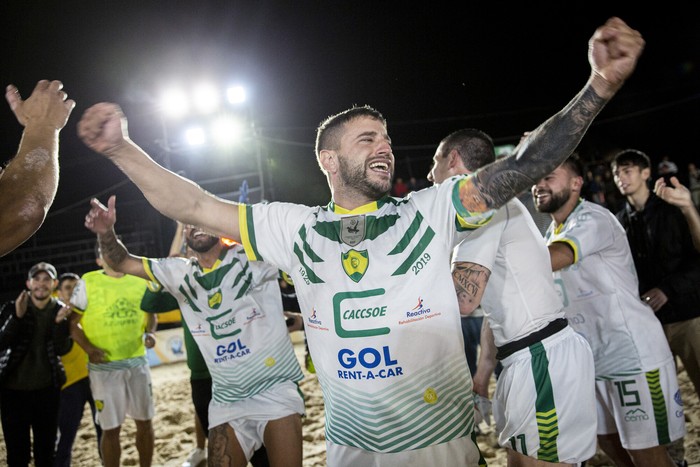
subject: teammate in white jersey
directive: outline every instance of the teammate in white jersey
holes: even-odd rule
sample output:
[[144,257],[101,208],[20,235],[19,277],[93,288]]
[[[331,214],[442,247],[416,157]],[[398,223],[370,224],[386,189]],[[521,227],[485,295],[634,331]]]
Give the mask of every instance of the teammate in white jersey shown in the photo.
[[90,148],[110,158],[136,183],[151,203],[164,215],[243,242],[249,256],[270,262],[291,275],[298,294],[310,350],[324,396],[326,412],[327,456],[328,466],[394,466],[457,465],[473,467],[483,462],[472,437],[473,407],[470,378],[462,345],[458,307],[451,279],[449,262],[451,251],[471,230],[487,223],[494,211],[555,167],[574,150],[599,111],[612,98],[633,71],[645,43],[640,34],[615,17],[596,30],[589,43],[590,79],[578,95],[564,108],[530,134],[512,157],[504,158],[470,176],[415,192],[402,199],[389,198],[395,163],[385,119],[371,107],[354,107],[326,119],[317,130],[316,157],[330,185],[333,200],[323,208],[283,203],[244,205],[219,198],[158,165],[128,138],[126,119],[116,104],[99,103],[86,110],[79,124],[79,135]]
[[[576,464],[590,459],[596,452],[596,417],[591,408],[595,403],[593,355],[587,342],[567,325],[562,305],[553,283],[548,251],[532,218],[522,202],[514,198],[496,212],[487,226],[473,231],[455,250],[452,260],[452,273],[461,315],[468,315],[480,304],[485,314],[481,343],[482,349],[474,378],[474,391],[484,397],[489,398],[489,381],[499,359],[503,362],[503,370],[497,382],[494,406],[494,415],[500,445],[507,448],[509,463],[523,466],[548,465],[561,462]],[[428,180],[440,183],[455,175],[471,173],[496,159],[492,137],[479,130],[468,128],[453,132],[442,140],[436,151]]]
[[637,278],[629,245],[623,227],[609,210],[580,198],[584,172],[577,158],[573,155],[559,167],[534,185],[532,190],[537,210],[549,213],[553,220],[545,236],[550,252],[555,281],[564,304],[567,318],[573,327],[589,341],[595,358],[596,388],[598,415],[598,440],[601,447],[616,464],[654,467],[675,466],[664,445],[685,435],[685,421],[674,361],[660,323],[649,306],[639,299]]
[[92,207],[86,218],[86,226],[98,235],[103,257],[115,270],[154,281],[177,299],[184,320],[202,354],[212,378],[212,398],[209,405],[209,462],[219,466],[226,457],[232,460],[234,466],[246,466],[256,450],[264,444],[271,466],[301,466],[303,457],[301,419],[304,412],[304,401],[297,384],[303,377],[284,319],[277,269],[265,263],[249,262],[240,244],[226,245],[218,238],[188,224],[183,233],[187,245],[198,254],[193,258],[173,257],[157,259],[132,256],[115,235],[114,226],[116,221],[115,196],[110,196],[107,208],[94,198],[91,202]]

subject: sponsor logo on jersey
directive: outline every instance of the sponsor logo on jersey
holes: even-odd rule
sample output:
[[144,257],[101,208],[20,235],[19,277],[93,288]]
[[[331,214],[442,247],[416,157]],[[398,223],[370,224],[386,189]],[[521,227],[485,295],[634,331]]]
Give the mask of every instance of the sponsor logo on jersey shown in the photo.
[[196,327],[190,329],[190,332],[193,336],[198,335],[206,335],[208,334],[206,329],[204,328],[203,327],[201,323],[198,323]]
[[345,253],[341,253],[341,260],[345,273],[356,283],[360,281],[364,275],[368,267],[369,259],[367,250],[359,251],[352,249]]
[[254,320],[262,318],[266,315],[261,311],[254,307],[252,311],[245,317],[246,320],[244,324],[247,324]]
[[235,336],[241,332],[241,330],[236,323],[237,322],[235,313],[231,310],[227,310],[219,315],[206,318],[210,326],[212,336],[217,339]]
[[633,422],[640,421],[644,421],[649,419],[649,417],[645,411],[641,409],[637,408],[629,411],[625,413],[625,420]]
[[389,346],[383,346],[380,350],[372,347],[366,347],[361,349],[357,352],[351,349],[345,348],[340,349],[338,353],[338,362],[341,368],[337,370],[337,375],[338,379],[352,380],[363,380],[386,379],[403,375],[403,370],[396,359],[392,358]]
[[410,310],[405,312],[405,316],[407,319],[399,321],[399,324],[406,324],[431,318],[442,315],[438,312],[434,312],[429,308],[424,305],[424,301],[422,297],[418,297],[416,305]]
[[307,327],[319,330],[327,331],[329,330],[326,326],[325,328],[322,321],[317,315],[317,311],[314,307],[311,314],[306,320],[305,328]]
[[214,363],[221,363],[246,356],[251,354],[250,350],[239,338],[230,342],[226,345],[218,345],[216,348],[216,358],[214,358]]
[[341,218],[340,238],[342,242],[352,247],[353,247],[360,243],[365,237],[365,215],[359,215],[357,216],[353,216]]

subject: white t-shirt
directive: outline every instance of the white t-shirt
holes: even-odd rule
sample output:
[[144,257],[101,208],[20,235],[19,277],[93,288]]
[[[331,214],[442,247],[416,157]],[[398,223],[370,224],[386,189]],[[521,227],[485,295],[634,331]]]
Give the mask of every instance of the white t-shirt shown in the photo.
[[574,264],[554,273],[555,282],[565,307],[565,312],[570,324],[588,340],[594,355],[597,380],[643,372],[658,368],[672,358],[670,350],[661,325],[651,308],[640,300],[638,293],[638,280],[626,234],[618,220],[608,209],[581,199],[578,205],[561,226],[550,225],[545,237],[547,243],[564,242],[574,250]]
[[277,269],[264,263],[248,261],[242,247],[237,244],[225,250],[211,269],[203,269],[194,258],[182,258],[144,259],[144,265],[149,276],[177,299],[184,319],[203,356],[212,378],[212,399],[220,403],[232,403],[262,392],[283,381],[300,381],[303,377],[284,319]]
[[553,282],[549,252],[530,214],[519,200],[513,199],[497,211],[487,226],[471,232],[455,251],[453,262],[462,261],[477,263],[489,269],[491,274],[481,301],[481,305],[492,329],[496,345],[501,346],[524,337],[544,327],[554,320],[565,316]]
[[473,427],[473,410],[471,380],[464,352],[459,311],[449,265],[452,248],[471,230],[487,222],[493,213],[467,213],[459,201],[458,186],[466,177],[455,177],[442,184],[412,193],[402,199],[387,197],[349,212],[331,203],[325,207],[313,207],[284,203],[258,204],[239,208],[239,219],[243,243],[250,258],[267,261],[292,275],[304,319],[307,339],[324,397],[327,438],[334,443],[377,452],[398,452],[422,448],[470,435]]

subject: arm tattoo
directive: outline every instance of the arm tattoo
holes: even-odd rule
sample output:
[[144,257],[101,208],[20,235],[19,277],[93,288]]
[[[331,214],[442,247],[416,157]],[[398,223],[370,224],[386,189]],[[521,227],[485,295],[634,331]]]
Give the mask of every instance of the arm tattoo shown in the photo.
[[576,148],[594,119],[608,101],[596,95],[588,84],[569,104],[534,130],[516,149],[515,154],[502,158],[478,171],[473,179],[473,184],[465,183],[460,191],[460,197],[465,208],[472,212],[482,212],[487,208],[498,208],[551,172],[567,159]]
[[478,264],[467,262],[456,262],[454,266],[452,274],[456,293],[460,305],[460,309],[464,309],[464,306],[470,306],[475,302],[480,302],[487,283],[490,277],[490,270]]
[[126,247],[115,237],[114,230],[107,233],[98,235],[98,239],[102,256],[111,266],[117,265],[124,261],[128,255]]

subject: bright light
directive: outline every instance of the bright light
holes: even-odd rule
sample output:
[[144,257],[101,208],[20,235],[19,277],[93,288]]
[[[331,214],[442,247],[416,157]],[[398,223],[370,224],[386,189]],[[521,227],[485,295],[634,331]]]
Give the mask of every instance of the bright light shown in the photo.
[[219,95],[217,89],[211,84],[204,83],[196,86],[193,92],[194,105],[198,112],[205,114],[213,112],[217,109],[220,103],[219,100]]
[[231,118],[230,116],[222,116],[213,122],[212,127],[212,137],[216,144],[224,146],[229,146],[239,141],[244,131],[244,124],[238,119]]
[[181,117],[187,113],[189,109],[189,104],[187,96],[181,89],[171,88],[163,93],[161,99],[161,104],[163,112],[166,116],[174,118]]
[[203,145],[206,141],[206,136],[203,128],[199,127],[193,127],[185,130],[185,139],[187,143],[191,146],[199,146]]
[[241,86],[235,86],[227,89],[226,93],[228,102],[232,104],[238,104],[244,102],[246,99],[246,94],[245,89]]

